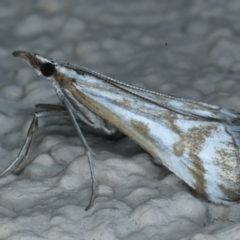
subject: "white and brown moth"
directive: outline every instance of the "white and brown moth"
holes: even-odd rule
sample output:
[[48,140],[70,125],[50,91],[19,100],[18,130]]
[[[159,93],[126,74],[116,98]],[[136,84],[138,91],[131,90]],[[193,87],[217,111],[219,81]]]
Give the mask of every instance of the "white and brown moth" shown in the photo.
[[205,103],[193,101],[149,91],[120,82],[91,70],[52,59],[36,54],[32,55],[24,51],[15,51],[13,55],[24,59],[32,66],[38,76],[42,75],[52,82],[58,96],[63,105],[38,104],[26,139],[16,159],[0,176],[9,173],[14,173],[18,171],[27,155],[34,135],[37,129],[37,118],[48,115],[69,115],[71,118],[85,148],[88,157],[92,180],[92,195],[87,210],[92,206],[95,196],[95,181],[92,160],[92,152],[84,138],[78,125],[77,118],[93,128],[99,129],[110,135],[120,131],[136,142],[144,149],[154,157],[156,162],[165,166],[198,192],[204,195],[214,203],[229,205],[240,200],[240,159],[239,155],[240,143],[240,114],[236,112]]

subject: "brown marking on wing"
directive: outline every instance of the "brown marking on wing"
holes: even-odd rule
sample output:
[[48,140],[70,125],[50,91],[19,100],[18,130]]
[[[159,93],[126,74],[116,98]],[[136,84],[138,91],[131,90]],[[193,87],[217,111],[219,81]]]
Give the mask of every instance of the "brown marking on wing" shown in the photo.
[[177,125],[176,123],[175,125],[175,120],[179,119],[178,118],[178,116],[175,112],[169,111],[165,111],[167,112],[163,112],[158,115],[159,118],[169,126],[172,130],[178,134],[181,134],[181,131]]
[[138,131],[144,133],[146,135],[148,134],[150,130],[148,126],[149,125],[145,123],[137,120],[132,120],[131,123],[134,128]]
[[214,163],[216,166],[217,172],[220,178],[223,180],[221,184],[218,184],[219,187],[228,200],[232,201],[236,201],[240,199],[240,186],[239,188],[240,183],[239,162],[239,157],[238,148],[236,148],[234,144],[226,141],[226,145],[228,145],[228,149],[216,149],[217,157],[213,159]]
[[180,135],[181,139],[173,145],[173,149],[176,156],[182,156],[184,153],[188,155],[192,162],[193,167],[187,166],[189,171],[195,180],[194,186],[193,187],[198,191],[207,196],[206,189],[206,181],[205,176],[206,170],[201,160],[198,156],[198,155],[202,150],[206,138],[208,138],[212,133],[213,132],[217,131],[217,126],[214,124],[210,124],[207,126],[202,126],[189,128],[189,130],[185,133]]
[[197,155],[193,154],[190,153],[189,155],[190,159],[191,157],[192,163],[194,167],[192,168],[189,167],[189,171],[192,175],[195,180],[194,187],[196,190],[200,192],[206,196],[207,196],[206,189],[206,184],[205,175],[206,171],[203,164],[201,160]]
[[132,102],[125,98],[124,97],[121,101],[119,100],[113,99],[112,102],[119,106],[121,106],[127,108],[131,107],[132,106]]
[[[235,169],[236,171],[239,166],[239,161],[231,161],[234,159],[238,159],[238,151],[237,151],[232,148],[228,150],[226,149],[219,148],[218,150],[217,146],[215,150],[218,155],[219,156],[213,159],[216,166],[218,166],[221,170],[222,171],[217,173],[220,175],[218,176],[226,178],[225,179],[230,181],[233,183],[239,182],[240,178],[240,175],[238,174],[233,174],[233,172]],[[229,174],[228,179],[226,179],[227,174],[228,176]]]
[[222,184],[220,184],[218,185],[221,190],[227,198],[227,200],[234,201],[239,201],[240,199],[239,188],[237,192],[236,193],[235,189],[226,188],[226,186]]
[[185,151],[194,154],[198,155],[200,151],[201,151],[206,138],[207,138],[213,133],[211,132],[217,131],[217,126],[214,124],[210,124],[207,126],[202,126],[189,128],[189,130],[185,133],[180,134],[181,138],[181,139],[173,145],[174,153],[178,156],[182,156]]

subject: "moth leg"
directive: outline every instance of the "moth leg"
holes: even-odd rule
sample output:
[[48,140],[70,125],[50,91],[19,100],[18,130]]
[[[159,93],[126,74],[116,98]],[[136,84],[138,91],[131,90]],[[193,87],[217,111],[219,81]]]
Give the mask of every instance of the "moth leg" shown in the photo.
[[38,118],[48,116],[69,116],[68,112],[65,107],[59,105],[45,104],[37,104],[35,107],[35,111],[30,127],[29,127],[26,139],[18,155],[14,161],[2,172],[0,173],[0,177],[1,177],[8,173],[16,173],[20,171],[22,166],[28,155],[34,135],[37,131],[38,127]]
[[90,209],[94,203],[96,191],[96,183],[94,171],[92,160],[92,155],[95,155],[87,143],[77,122],[75,116],[72,111],[67,99],[66,99],[62,102],[64,102],[65,106],[67,109],[74,125],[85,149],[85,154],[87,155],[89,164],[91,177],[92,181],[92,192],[90,201],[88,205],[85,209],[86,211]]

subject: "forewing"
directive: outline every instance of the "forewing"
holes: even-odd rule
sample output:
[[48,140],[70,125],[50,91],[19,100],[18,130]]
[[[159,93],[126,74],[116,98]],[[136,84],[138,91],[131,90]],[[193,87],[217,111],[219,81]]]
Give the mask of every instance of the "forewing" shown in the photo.
[[[232,201],[239,199],[240,192],[239,185],[240,181],[239,166],[240,165],[237,136],[238,125],[234,125],[222,120],[214,121],[211,115],[211,121],[206,117],[200,117],[195,114],[183,114],[148,100],[156,98],[154,94],[150,94],[146,96],[144,91],[140,97],[140,91],[128,90],[104,83],[99,83],[99,85],[92,84],[90,88],[83,84],[76,84],[75,88],[84,95],[84,99],[88,99],[93,106],[92,110],[96,109],[96,114],[106,120],[135,141],[154,157],[155,157],[157,162],[166,166],[189,185],[215,202],[228,204]],[[207,106],[204,110],[207,112]]]

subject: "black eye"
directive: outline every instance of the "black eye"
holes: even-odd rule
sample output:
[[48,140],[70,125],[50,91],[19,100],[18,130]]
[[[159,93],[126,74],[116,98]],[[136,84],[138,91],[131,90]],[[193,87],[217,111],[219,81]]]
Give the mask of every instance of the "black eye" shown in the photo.
[[55,71],[55,66],[52,64],[48,62],[42,64],[40,69],[43,76],[44,75],[46,77],[50,77]]

